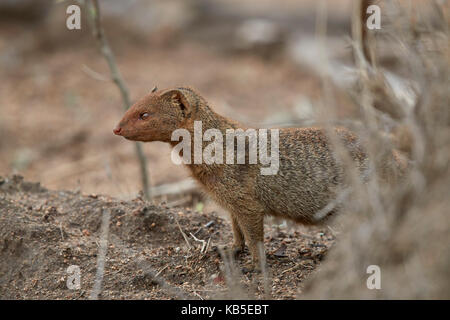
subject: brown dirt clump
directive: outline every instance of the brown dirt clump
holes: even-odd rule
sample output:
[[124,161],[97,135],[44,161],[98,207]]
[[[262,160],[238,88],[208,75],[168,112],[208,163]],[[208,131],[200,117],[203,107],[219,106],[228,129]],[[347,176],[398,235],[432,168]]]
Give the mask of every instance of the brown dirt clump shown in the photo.
[[[307,231],[267,224],[265,243],[269,268],[266,278],[259,274],[242,274],[239,269],[251,260],[248,251],[244,252],[236,263],[224,264],[218,248],[231,242],[232,236],[229,224],[215,213],[199,213],[189,209],[181,209],[152,205],[138,197],[130,201],[121,201],[108,196],[92,194],[84,195],[79,192],[46,190],[37,183],[26,182],[20,175],[0,179],[0,299],[87,299],[91,293],[97,269],[97,256],[99,252],[102,214],[108,210],[110,214],[110,224],[102,290],[99,297],[103,299],[174,299],[185,298],[198,299],[240,297],[287,299],[296,297],[308,275],[316,268],[334,241],[331,230],[314,228]],[[67,286],[67,268],[72,265],[79,266],[81,273],[81,289],[71,291]],[[202,244],[193,239],[192,234],[199,240],[210,241],[208,248],[201,253]],[[181,227],[192,247],[189,249],[180,229]],[[264,284],[270,289],[270,294],[264,294]]]

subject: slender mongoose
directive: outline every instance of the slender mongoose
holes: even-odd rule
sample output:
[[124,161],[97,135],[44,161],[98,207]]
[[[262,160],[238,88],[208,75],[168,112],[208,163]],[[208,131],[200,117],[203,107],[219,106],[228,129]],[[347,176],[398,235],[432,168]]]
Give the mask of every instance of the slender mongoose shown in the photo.
[[[186,164],[193,176],[213,198],[218,203],[230,212],[234,237],[233,248],[236,252],[243,249],[246,241],[249,247],[253,260],[253,266],[258,267],[260,255],[259,243],[263,243],[263,220],[265,215],[277,216],[305,224],[317,224],[336,212],[336,207],[323,214],[323,210],[331,202],[335,200],[345,180],[344,166],[338,161],[325,129],[321,128],[283,128],[278,130],[278,157],[278,169],[272,174],[262,174],[263,163],[250,164],[248,152],[245,156],[245,164],[225,162],[226,152],[220,155],[223,159],[223,163],[195,162],[194,155],[188,155]],[[202,97],[191,88],[181,87],[159,91],[154,90],[136,103],[127,111],[113,132],[130,140],[149,142],[154,141],[166,142],[175,147],[180,141],[173,141],[173,132],[178,129],[185,129],[189,134],[190,143],[195,144],[195,124],[201,122],[201,135],[209,129],[217,129],[225,137],[228,129],[249,129],[237,122],[216,113]],[[345,128],[331,129],[347,151],[358,172],[364,175],[368,167],[366,154],[354,134]],[[204,150],[211,142],[203,140],[199,142]],[[232,152],[238,157],[236,144],[233,144]],[[270,146],[275,142],[271,140],[266,149],[272,150]],[[320,219],[317,219],[317,212],[321,212]],[[246,146],[251,145],[248,138]],[[180,155],[185,156],[183,149]]]

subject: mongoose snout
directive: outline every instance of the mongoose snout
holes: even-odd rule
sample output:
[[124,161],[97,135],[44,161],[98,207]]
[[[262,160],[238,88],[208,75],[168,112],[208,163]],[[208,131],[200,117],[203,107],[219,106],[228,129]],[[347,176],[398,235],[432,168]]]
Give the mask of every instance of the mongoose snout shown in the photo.
[[121,127],[120,126],[116,126],[113,130],[113,133],[117,135],[120,135],[121,129]]

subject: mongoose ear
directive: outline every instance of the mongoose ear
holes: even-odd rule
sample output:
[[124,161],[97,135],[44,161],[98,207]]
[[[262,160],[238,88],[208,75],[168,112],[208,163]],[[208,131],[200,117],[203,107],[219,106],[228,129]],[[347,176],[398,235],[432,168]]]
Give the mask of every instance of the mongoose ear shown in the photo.
[[160,97],[167,99],[173,103],[177,105],[178,105],[182,112],[185,117],[189,117],[191,113],[191,107],[186,97],[182,91],[177,89],[173,89],[163,93]]
[[151,93],[153,93],[157,91],[158,90],[157,86],[154,86],[151,91]]

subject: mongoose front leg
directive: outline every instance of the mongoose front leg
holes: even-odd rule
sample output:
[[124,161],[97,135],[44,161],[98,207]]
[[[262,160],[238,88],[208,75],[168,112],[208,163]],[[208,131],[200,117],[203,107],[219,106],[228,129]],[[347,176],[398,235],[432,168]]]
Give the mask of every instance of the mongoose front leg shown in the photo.
[[[260,254],[264,254],[264,246],[263,242],[264,238],[264,223],[263,225],[264,216],[265,215],[253,212],[247,213],[242,213],[237,217],[239,225],[243,233],[251,254],[252,256],[252,264],[249,269],[254,269],[259,270],[260,264],[261,259]],[[260,246],[263,246],[261,251]]]
[[236,256],[241,252],[243,251],[245,246],[245,242],[244,235],[238,223],[238,221],[235,214],[231,213],[232,226],[234,238],[234,242],[232,248],[232,252],[234,256]]

